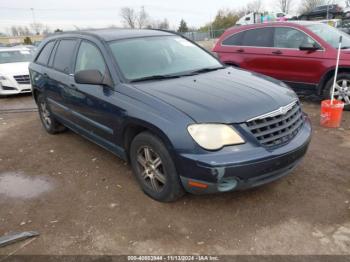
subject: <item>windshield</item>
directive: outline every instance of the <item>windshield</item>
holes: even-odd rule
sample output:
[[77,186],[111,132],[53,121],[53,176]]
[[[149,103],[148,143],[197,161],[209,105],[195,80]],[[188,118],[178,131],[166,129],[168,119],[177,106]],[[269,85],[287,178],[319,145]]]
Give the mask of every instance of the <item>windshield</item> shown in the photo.
[[31,51],[27,50],[11,50],[1,51],[0,49],[0,64],[8,63],[25,62],[29,62],[31,61],[33,57],[33,53]]
[[148,37],[122,40],[111,42],[110,47],[115,58],[125,78],[131,81],[133,80],[145,78],[153,76],[179,75],[206,68],[217,68],[222,66],[216,59],[195,45],[183,38],[178,36],[163,36],[161,37]]
[[347,34],[331,26],[324,24],[314,24],[310,25],[307,25],[306,27],[325,41],[329,44],[335,48],[338,48],[339,42],[339,37],[342,36],[342,46],[345,47],[349,47],[350,49],[350,36]]

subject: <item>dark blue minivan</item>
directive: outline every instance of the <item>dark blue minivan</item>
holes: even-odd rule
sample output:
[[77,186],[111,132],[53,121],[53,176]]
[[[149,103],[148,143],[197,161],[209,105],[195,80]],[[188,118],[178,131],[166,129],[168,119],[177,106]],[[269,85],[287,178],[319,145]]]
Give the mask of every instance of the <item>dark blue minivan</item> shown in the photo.
[[51,134],[62,132],[68,128],[107,149],[130,163],[142,190],[153,199],[165,202],[174,201],[183,195],[185,191],[197,194],[230,191],[258,186],[275,180],[289,173],[298,163],[307,151],[311,135],[311,127],[308,117],[303,113],[297,96],[290,88],[280,81],[258,74],[222,65],[215,57],[194,43],[174,33],[156,30],[105,29],[59,34],[46,39],[41,44],[34,60],[30,65],[30,76],[35,100],[39,108],[40,119],[47,132]]

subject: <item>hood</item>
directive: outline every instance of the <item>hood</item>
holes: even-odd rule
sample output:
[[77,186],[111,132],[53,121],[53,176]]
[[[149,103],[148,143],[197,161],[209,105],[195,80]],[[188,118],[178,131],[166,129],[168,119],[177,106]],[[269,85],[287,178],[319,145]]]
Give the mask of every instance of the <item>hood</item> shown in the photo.
[[11,76],[16,75],[28,75],[29,73],[29,68],[28,70],[29,64],[29,62],[19,62],[15,63],[10,63],[0,64],[0,74]]
[[160,81],[146,82],[135,84],[134,87],[165,102],[183,112],[189,116],[195,121],[205,123],[213,122],[222,123],[242,123],[252,118],[275,110],[282,106],[286,105],[297,99],[296,93],[280,81],[243,70],[231,68],[227,68],[218,71],[186,77]]

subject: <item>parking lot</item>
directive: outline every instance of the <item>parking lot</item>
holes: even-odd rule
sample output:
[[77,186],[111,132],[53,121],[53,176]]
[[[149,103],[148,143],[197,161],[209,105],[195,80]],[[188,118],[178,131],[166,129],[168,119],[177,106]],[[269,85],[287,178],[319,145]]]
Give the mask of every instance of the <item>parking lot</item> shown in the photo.
[[289,176],[271,184],[251,190],[214,195],[195,196],[187,195],[175,203],[165,204],[154,201],[142,193],[133,177],[130,166],[102,148],[69,131],[55,136],[47,134],[42,127],[36,111],[20,112],[14,109],[30,109],[35,107],[31,95],[5,98],[0,99],[0,235],[16,231],[36,230],[42,235],[26,245],[19,243],[2,248],[0,254],[112,254],[302,254],[350,254],[350,168],[349,163],[350,141],[350,112],[344,112],[342,127],[338,129],[326,129],[319,126],[319,102],[309,98],[303,99],[304,110],[309,114],[313,125],[313,139],[305,160]]

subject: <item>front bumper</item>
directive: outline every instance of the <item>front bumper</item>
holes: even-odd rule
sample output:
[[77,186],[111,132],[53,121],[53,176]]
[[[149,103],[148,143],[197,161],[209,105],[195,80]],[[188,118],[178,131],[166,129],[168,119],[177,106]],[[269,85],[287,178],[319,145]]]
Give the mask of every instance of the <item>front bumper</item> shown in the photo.
[[177,166],[183,186],[187,192],[197,194],[223,192],[249,188],[259,186],[273,181],[290,173],[306,153],[311,137],[311,125],[308,118],[306,118],[302,128],[299,132],[288,144],[272,150],[249,143],[242,145],[233,146],[217,152],[213,152],[206,154],[181,154],[179,158]]
[[5,84],[7,85],[3,84],[0,83],[0,95],[13,95],[17,94],[26,93],[32,92],[32,88],[30,84]]

